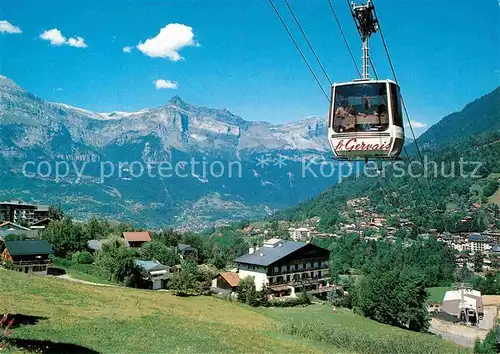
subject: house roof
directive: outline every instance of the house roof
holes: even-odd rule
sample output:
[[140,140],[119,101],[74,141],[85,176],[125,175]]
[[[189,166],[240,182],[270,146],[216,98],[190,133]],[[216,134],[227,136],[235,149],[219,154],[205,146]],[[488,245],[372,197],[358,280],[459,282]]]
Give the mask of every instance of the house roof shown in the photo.
[[477,233],[472,233],[468,236],[468,240],[471,241],[483,241],[485,240],[483,236],[481,234]]
[[288,241],[282,240],[278,243],[274,244],[274,247],[262,247],[258,249],[252,254],[246,254],[236,259],[235,262],[240,263],[250,264],[254,265],[267,266],[292,253],[308,245],[308,243],[302,242]]
[[231,287],[235,287],[239,285],[240,279],[237,273],[233,272],[223,272],[218,275],[219,277],[219,275],[226,280],[226,281]]
[[29,231],[30,229],[26,227],[24,227],[20,225],[7,221],[6,222],[0,223],[0,228],[3,227],[10,225],[14,228],[16,228],[22,230]]
[[49,218],[45,218],[43,219],[38,221],[32,224],[31,227],[36,226],[45,226],[49,224],[52,220]]
[[500,252],[500,245],[497,245],[492,248],[492,252]]
[[178,244],[178,246],[177,246],[180,252],[181,251],[188,249],[196,250],[198,250],[190,245],[184,244]]
[[126,241],[137,241],[150,242],[151,240],[151,238],[149,232],[123,232],[123,236]]
[[167,267],[159,262],[154,260],[152,261],[139,260],[135,260],[135,263],[140,267],[146,270],[147,271],[164,270],[168,268]]
[[4,241],[5,246],[8,250],[9,254],[12,256],[27,255],[31,255],[52,254],[53,251],[49,243],[45,240],[27,240],[23,241]]

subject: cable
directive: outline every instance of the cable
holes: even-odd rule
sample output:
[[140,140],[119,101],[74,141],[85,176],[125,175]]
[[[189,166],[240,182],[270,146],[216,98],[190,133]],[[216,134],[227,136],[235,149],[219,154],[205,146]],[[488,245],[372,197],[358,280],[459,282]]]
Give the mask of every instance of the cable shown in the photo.
[[326,99],[330,102],[330,98],[322,86],[317,76],[304,55],[293,36],[273,2],[273,0],[269,0],[270,3],[277,15],[280,21],[287,32],[289,36],[308,68],[324,95]]
[[[430,210],[430,207],[423,191],[422,185],[421,185],[419,180],[417,178],[416,180],[418,187],[418,188],[422,195],[422,198],[428,209]],[[358,33],[361,37],[361,33],[354,18],[354,13],[352,9],[352,7],[348,0],[346,0],[351,13],[352,18],[355,25],[358,31]],[[369,58],[371,67],[377,80],[379,79],[375,66],[371,58],[372,57]],[[411,162],[411,158],[407,151],[406,147],[404,147],[404,150],[406,154],[409,161]],[[359,74],[359,70],[355,61],[354,59],[355,66]],[[349,51],[351,55],[352,58],[353,56],[349,46],[348,47]],[[391,188],[387,180],[386,182],[387,184],[389,188]],[[328,0],[330,4],[331,4],[331,0]],[[338,21],[337,23],[340,25]],[[333,6],[332,9],[333,11]],[[378,22],[378,17],[377,20]],[[380,23],[379,26],[380,28]]]
[[345,44],[348,50],[357,72],[360,77],[362,76],[358,66],[351,49],[345,35],[335,10],[333,6],[332,0],[328,0],[329,6],[331,10],[335,20],[343,38]]
[[[399,83],[391,57],[388,48],[376,11],[375,6],[373,10],[376,19],[378,23],[379,30],[382,41],[388,60],[395,81],[399,86]],[[419,158],[422,164],[424,164],[424,160],[421,153],[411,122],[405,102],[401,94],[401,100],[404,111],[412,134]],[[439,205],[436,200],[434,191],[429,179],[426,175],[425,177],[431,193],[431,197],[436,206],[439,211]],[[443,225],[444,230],[446,231],[446,225],[440,212],[439,213],[441,221]],[[408,157],[409,157],[408,153],[405,147],[405,151]]]
[[290,12],[294,20],[302,34],[309,47],[320,67],[323,73],[327,79],[331,87],[332,83],[327,73],[318,56],[315,51],[306,34],[291,7],[289,4],[288,0],[284,0],[284,1]]

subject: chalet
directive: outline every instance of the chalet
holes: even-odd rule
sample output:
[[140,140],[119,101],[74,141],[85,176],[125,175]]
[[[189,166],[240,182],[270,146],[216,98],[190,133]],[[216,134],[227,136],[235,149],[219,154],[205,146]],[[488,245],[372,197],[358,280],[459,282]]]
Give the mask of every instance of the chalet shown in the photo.
[[223,272],[216,275],[212,280],[212,288],[219,290],[235,292],[240,281],[238,274],[234,272]]
[[141,247],[142,244],[146,242],[151,242],[151,238],[149,232],[123,232],[123,237],[127,246],[136,248],[137,247]]
[[29,234],[33,232],[28,228],[11,222],[6,221],[8,222],[0,222],[0,240],[5,238],[8,235],[25,235],[29,236]]
[[492,261],[490,259],[484,258],[483,261],[482,270],[484,271],[488,271],[492,269]]
[[0,221],[8,221],[16,223],[23,221],[30,223],[47,218],[49,214],[49,205],[39,205],[24,203],[21,201],[5,201],[0,203]]
[[240,279],[253,276],[257,292],[261,290],[266,285],[272,292],[282,295],[295,297],[296,293],[304,290],[313,293],[321,293],[331,291],[328,283],[329,277],[329,270],[328,263],[330,251],[310,243],[289,241],[278,239],[271,239],[263,243],[262,247],[250,248],[249,253],[237,258],[235,262],[237,266],[237,272]]
[[46,240],[28,240],[24,241],[5,241],[0,244],[0,248],[2,265],[5,266],[10,263],[14,270],[26,273],[46,273],[48,265],[52,264],[48,256],[54,252],[49,244]]
[[468,241],[469,245],[468,249],[473,252],[484,252],[484,251],[489,249],[486,238],[480,234],[478,233],[471,233],[468,237]]
[[49,205],[37,205],[34,211],[34,220],[36,221],[40,221],[48,219],[50,220],[49,217]]
[[32,204],[27,204],[20,201],[6,201],[4,202],[0,202],[0,220],[8,221],[16,223],[18,222],[25,221],[29,223],[33,222],[35,217],[34,212],[37,206]]
[[475,210],[480,208],[482,206],[478,203],[474,203],[470,206],[470,210]]
[[198,249],[189,245],[183,244],[178,244],[177,248],[179,252],[179,254],[182,259],[189,258],[197,259],[198,257]]
[[140,267],[144,272],[144,280],[151,282],[151,286],[152,290],[156,290],[165,288],[167,282],[170,277],[169,267],[164,265],[157,261],[153,260],[154,261],[135,260],[136,265]]
[[305,241],[310,239],[311,235],[311,230],[308,228],[304,227],[300,227],[298,228],[290,228],[288,229],[291,239],[295,241]]
[[457,268],[462,268],[465,266],[467,266],[468,261],[469,263],[469,259],[468,255],[464,254],[458,254],[456,255],[455,256],[455,263],[457,266]]

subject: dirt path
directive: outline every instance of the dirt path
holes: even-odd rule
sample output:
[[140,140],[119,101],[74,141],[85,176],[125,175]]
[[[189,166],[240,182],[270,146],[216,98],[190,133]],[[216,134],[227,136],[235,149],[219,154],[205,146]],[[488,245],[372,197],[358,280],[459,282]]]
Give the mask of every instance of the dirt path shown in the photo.
[[63,280],[65,280],[83,284],[98,286],[109,287],[119,287],[115,285],[106,284],[91,282],[83,280],[73,278],[68,274],[63,274],[65,275],[55,276],[55,278],[65,279]]

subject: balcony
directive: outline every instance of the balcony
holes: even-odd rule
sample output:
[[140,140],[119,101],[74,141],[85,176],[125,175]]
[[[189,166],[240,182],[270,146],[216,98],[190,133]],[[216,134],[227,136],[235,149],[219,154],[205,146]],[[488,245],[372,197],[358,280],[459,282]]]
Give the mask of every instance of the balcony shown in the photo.
[[291,275],[296,274],[300,274],[313,271],[320,271],[323,273],[328,273],[329,269],[328,265],[324,267],[310,267],[299,269],[291,270],[287,270],[275,272],[272,270],[268,271],[267,274],[268,277],[272,276]]
[[284,279],[280,281],[269,282],[268,286],[283,285],[297,286],[300,285],[307,285],[316,284],[320,282],[329,280],[329,276],[323,275],[321,276],[311,277],[307,278],[291,279],[288,281]]
[[50,259],[45,259],[47,260],[38,260],[20,261],[16,261],[12,262],[12,263],[14,267],[19,266],[24,266],[35,265],[33,266],[40,265],[52,265],[52,263]]

